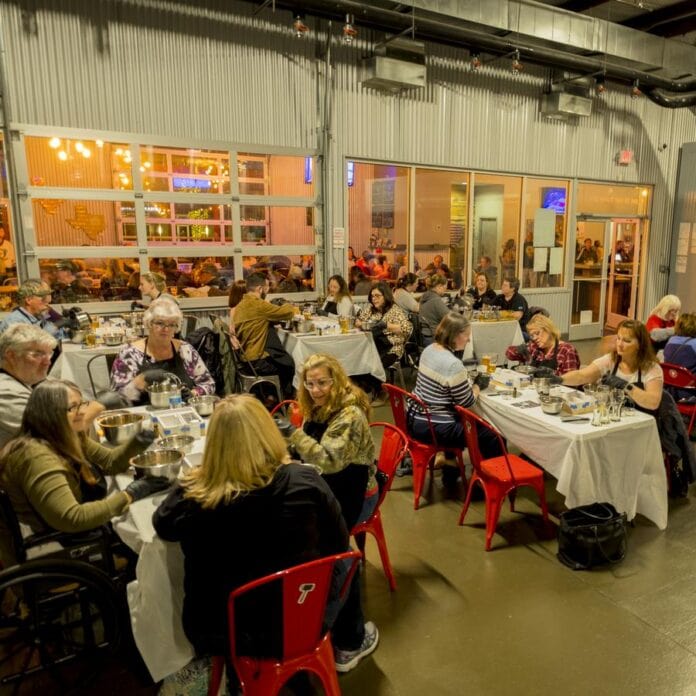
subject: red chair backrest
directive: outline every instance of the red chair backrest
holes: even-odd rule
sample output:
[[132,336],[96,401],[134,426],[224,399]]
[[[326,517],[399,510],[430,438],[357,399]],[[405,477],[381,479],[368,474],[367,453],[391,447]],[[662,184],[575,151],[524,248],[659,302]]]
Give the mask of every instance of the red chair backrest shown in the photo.
[[381,489],[377,507],[379,507],[391,486],[396,470],[399,464],[403,459],[407,451],[408,441],[405,435],[400,429],[389,423],[385,422],[375,422],[370,424],[370,428],[383,428],[382,440],[377,464],[378,470],[382,472],[386,475],[387,479]]
[[509,460],[504,440],[501,435],[491,424],[468,409],[460,406],[454,406],[460,415],[465,433],[470,459],[473,467],[480,475],[481,471],[481,463],[483,459],[479,446],[478,437],[478,425],[488,430],[496,436],[503,456],[506,462],[509,474],[514,482],[514,473]]
[[414,410],[424,415],[427,420],[430,433],[431,445],[437,446],[437,441],[432,423],[429,409],[426,403],[414,394],[393,385],[385,383],[383,387],[389,395],[394,420],[396,425],[404,434],[408,433],[407,420],[407,411],[409,407]]
[[696,377],[686,368],[679,365],[668,363],[661,363],[665,385],[682,389],[696,389]]
[[270,413],[272,416],[282,409],[283,409],[282,413],[287,413],[287,416],[290,421],[296,428],[300,428],[302,426],[303,420],[299,402],[292,399],[288,399],[282,401],[274,406]]
[[[342,597],[351,582],[361,556],[359,551],[351,551],[319,559],[284,570],[247,583],[232,591],[228,601],[228,612],[231,655],[233,663],[237,657],[255,657],[255,655],[245,655],[243,649],[238,653],[237,637],[245,633],[269,633],[274,629],[282,632],[282,659],[287,660],[312,653],[324,637],[323,624],[325,611],[331,588],[334,566],[338,561],[351,560],[350,569],[339,593]],[[251,617],[251,626],[238,626],[236,622],[237,603],[258,592],[264,602],[269,600],[269,591],[274,583],[280,585],[281,616],[271,616],[272,626],[258,625],[257,616]]]

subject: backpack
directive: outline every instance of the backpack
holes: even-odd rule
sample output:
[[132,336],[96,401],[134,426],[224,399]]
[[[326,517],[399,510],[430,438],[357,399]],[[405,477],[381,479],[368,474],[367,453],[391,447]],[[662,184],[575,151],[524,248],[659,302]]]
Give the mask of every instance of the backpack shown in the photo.
[[219,336],[213,329],[206,327],[202,327],[192,331],[187,335],[186,339],[196,350],[205,364],[215,382],[217,395],[225,395],[225,382],[222,358],[219,347]]

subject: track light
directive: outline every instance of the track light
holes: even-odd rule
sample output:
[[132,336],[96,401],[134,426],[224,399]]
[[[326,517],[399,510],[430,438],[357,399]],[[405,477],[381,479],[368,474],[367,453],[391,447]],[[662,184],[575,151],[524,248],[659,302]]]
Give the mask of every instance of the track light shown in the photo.
[[309,27],[304,23],[304,15],[300,14],[297,14],[294,19],[293,24],[293,29],[295,37],[299,39],[304,37],[305,34],[309,31]]
[[516,49],[512,55],[512,59],[511,68],[513,74],[517,74],[521,72],[524,68],[524,67],[520,60],[520,52]]
[[474,70],[479,70],[482,64],[480,57],[480,55],[476,53],[477,54],[471,54],[470,63],[471,69]]
[[605,79],[603,75],[601,75],[595,78],[596,87],[595,87],[597,95],[601,95],[604,94],[606,90]]
[[639,87],[639,81],[637,78],[633,83],[631,91],[631,98],[633,99],[637,99],[640,95],[641,97],[642,93]]
[[349,14],[346,14],[346,20],[342,30],[342,42],[346,45],[352,44],[354,40],[358,33],[353,24],[353,15]]

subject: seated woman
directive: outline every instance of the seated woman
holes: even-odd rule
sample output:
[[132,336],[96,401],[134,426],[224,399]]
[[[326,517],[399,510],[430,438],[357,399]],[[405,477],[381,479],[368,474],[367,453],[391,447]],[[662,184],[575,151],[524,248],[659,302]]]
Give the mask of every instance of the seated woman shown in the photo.
[[307,359],[302,368],[302,377],[298,391],[298,397],[304,422],[302,429],[295,429],[291,424],[283,422],[282,430],[289,438],[289,444],[303,461],[317,466],[339,502],[348,530],[352,529],[358,521],[365,521],[374,510],[378,496],[375,461],[375,449],[369,427],[370,406],[366,394],[351,382],[337,359],[331,355],[315,354]]
[[[675,334],[668,341],[664,349],[664,361],[671,364],[680,365],[696,376],[696,313],[683,313],[677,320],[675,327]],[[694,397],[693,391],[683,390],[671,390],[675,399]]]
[[421,321],[424,343],[426,346],[432,343],[436,328],[441,320],[450,311],[444,299],[447,289],[447,279],[442,275],[436,273],[426,279],[426,285],[427,289],[420,298],[420,309],[419,313]]
[[132,404],[148,403],[147,385],[164,379],[167,373],[174,375],[179,378],[186,392],[194,395],[215,394],[215,382],[197,351],[190,344],[172,337],[181,329],[183,318],[180,308],[169,299],[159,299],[154,301],[144,313],[143,324],[149,335],[123,347],[113,364],[111,374],[111,388],[118,392]]
[[405,343],[412,331],[412,325],[404,311],[395,303],[391,289],[386,282],[382,281],[372,286],[368,294],[368,306],[361,311],[355,323],[356,327],[361,328],[367,321],[375,321],[379,323],[372,330],[381,361],[385,369],[399,361],[403,355]]
[[344,278],[340,275],[334,275],[329,278],[327,286],[327,297],[321,309],[326,313],[341,316],[353,316],[353,304],[350,292],[347,284]]
[[624,320],[618,327],[615,349],[592,362],[589,366],[563,374],[560,379],[563,384],[577,386],[595,382],[600,379],[611,387],[623,389],[628,398],[632,400],[638,410],[655,415],[660,405],[663,389],[663,374],[652,347],[647,329],[642,323],[636,320]]
[[[494,306],[497,295],[495,291],[491,286],[487,275],[483,272],[476,272],[474,279],[474,285],[469,287],[460,294],[470,294],[474,299],[472,310],[481,310],[484,305]],[[459,297],[453,302],[458,303]]]
[[[184,587],[183,624],[185,632],[199,656],[228,654],[229,649],[226,605],[230,591],[250,581],[288,567],[348,550],[348,532],[336,499],[314,468],[290,461],[285,443],[268,412],[258,400],[247,394],[226,397],[217,407],[210,420],[202,463],[184,476],[154,514],[153,524],[161,539],[180,543],[184,556]],[[337,671],[347,671],[375,649],[379,637],[373,622],[363,623],[358,581],[352,583],[346,603],[339,613],[332,630]]]
[[649,333],[652,344],[655,351],[661,350],[665,347],[668,340],[674,333],[674,327],[681,308],[681,303],[679,298],[674,295],[667,295],[662,298],[658,304],[650,313],[645,325]]
[[85,416],[86,403],[76,385],[68,381],[48,379],[35,386],[27,403],[19,433],[0,451],[0,484],[8,494],[17,518],[34,533],[56,530],[67,533],[76,533],[95,529],[122,513],[130,503],[169,486],[165,478],[151,478],[135,481],[124,490],[106,495],[105,475],[127,471],[130,458],[146,449],[153,440],[144,432],[127,443],[114,448],[107,448],[89,439],[85,433],[91,423]]
[[413,312],[418,313],[420,306],[418,301],[413,294],[418,286],[419,280],[417,276],[413,273],[406,273],[398,280],[396,289],[394,292],[394,302],[406,312]]
[[[469,320],[454,312],[448,312],[436,328],[434,342],[425,348],[420,358],[416,383],[413,393],[428,405],[437,442],[440,446],[460,449],[466,446],[464,429],[454,406],[472,407],[476,402],[480,389],[488,386],[489,379],[487,375],[478,374],[474,385],[470,383],[467,370],[455,353],[464,350],[471,337],[471,328]],[[430,442],[430,434],[427,417],[411,402],[407,414],[407,422],[410,434],[419,441]],[[497,441],[486,429],[478,432],[481,451],[484,458],[496,456],[500,453]],[[443,483],[453,483],[459,475],[459,471],[448,465],[443,471]]]
[[579,368],[580,360],[577,351],[573,345],[560,339],[560,332],[551,319],[540,313],[534,315],[527,325],[527,330],[531,339],[528,343],[524,343],[517,346],[510,346],[505,353],[508,359],[536,367],[545,367],[551,369],[556,376]]

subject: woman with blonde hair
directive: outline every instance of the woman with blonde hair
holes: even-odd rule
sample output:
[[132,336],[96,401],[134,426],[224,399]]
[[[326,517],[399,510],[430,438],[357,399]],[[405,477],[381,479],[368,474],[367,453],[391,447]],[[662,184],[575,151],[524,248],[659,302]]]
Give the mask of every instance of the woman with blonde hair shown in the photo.
[[[314,468],[290,461],[286,445],[271,416],[259,401],[250,395],[231,395],[220,402],[211,417],[201,466],[187,473],[154,514],[153,524],[161,539],[180,543],[184,556],[184,585],[183,628],[199,656],[226,654],[228,650],[227,599],[232,590],[252,580],[295,565],[348,550],[348,533],[336,499]],[[377,631],[373,624],[364,625],[358,596],[357,608],[346,604],[339,614],[332,631],[337,656],[350,653],[348,670],[376,647]],[[275,647],[280,636],[255,637],[257,642],[265,640],[259,650],[269,649],[269,642]],[[363,644],[368,633],[375,639],[366,653]],[[259,611],[273,610],[274,602],[267,602]]]
[[664,348],[670,337],[674,335],[674,328],[681,309],[681,301],[676,295],[667,295],[662,298],[658,304],[650,313],[645,325],[650,337],[654,350],[660,350]]
[[530,337],[530,341],[516,346],[510,346],[505,353],[508,359],[536,367],[549,369],[557,376],[579,368],[580,362],[579,356],[574,346],[570,343],[560,339],[560,332],[551,319],[538,312],[530,319],[527,325],[527,331]]

